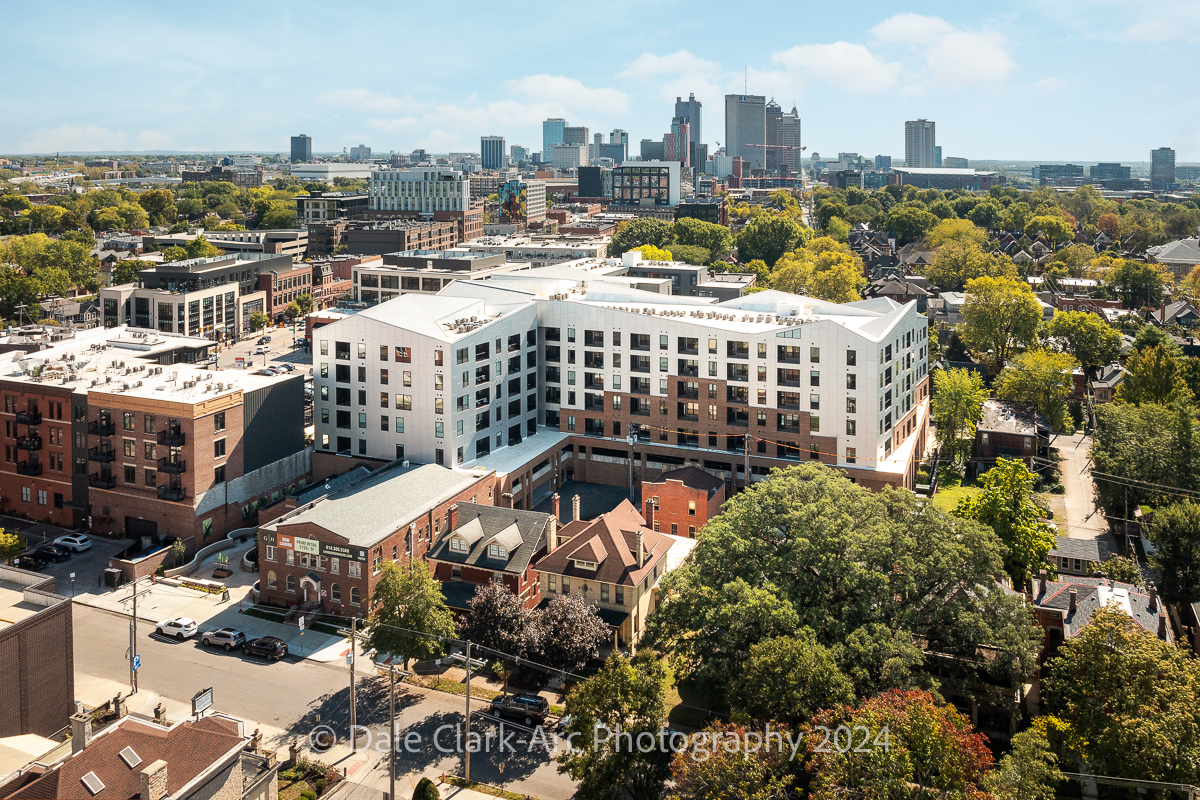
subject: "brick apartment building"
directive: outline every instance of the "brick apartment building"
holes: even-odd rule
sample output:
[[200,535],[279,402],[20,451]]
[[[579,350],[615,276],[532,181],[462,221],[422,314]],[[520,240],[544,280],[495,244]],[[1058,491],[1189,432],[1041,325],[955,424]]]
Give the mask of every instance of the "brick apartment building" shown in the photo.
[[[311,264],[303,262],[297,262],[292,264],[290,269],[271,270],[258,276],[258,288],[266,294],[264,312],[277,323],[283,320],[287,306],[303,294],[313,295],[313,268]],[[314,295],[314,308],[317,308]]]
[[641,496],[644,500],[651,498],[656,501],[652,511],[648,510],[652,517],[650,525],[653,529],[694,538],[699,530],[711,519],[719,515],[725,499],[725,480],[714,476],[695,466],[690,466],[663,473],[653,480],[644,480],[641,485]]
[[312,501],[260,527],[258,539],[261,602],[278,607],[297,607],[340,616],[363,616],[385,560],[423,559],[433,544],[451,524],[451,508],[460,502],[486,506],[493,503],[494,473],[453,471],[433,464],[414,465],[399,459]]
[[501,583],[523,601],[526,608],[535,608],[542,600],[538,577],[532,570],[532,563],[546,553],[547,543],[557,532],[557,517],[550,514],[463,502],[451,506],[448,529],[434,542],[427,555],[436,577],[443,582],[443,592],[451,609],[460,613],[468,611],[470,602],[478,588],[495,582]]
[[459,228],[453,220],[397,218],[370,220],[360,219],[345,219],[328,222],[309,223],[309,258],[322,258],[332,256],[338,248],[343,247],[348,255],[377,255],[408,250],[442,250],[459,244]]
[[6,460],[0,467],[0,491],[7,513],[18,512],[67,527],[90,527],[95,533],[155,536],[170,534],[184,539],[190,548],[255,521],[258,507],[274,502],[310,472],[310,454],[304,446],[303,378],[299,374],[274,377],[231,370],[209,371],[194,364],[207,356],[211,342],[178,335],[122,329],[92,329],[33,353],[9,352],[0,359],[0,394],[5,395],[4,417],[7,439]]

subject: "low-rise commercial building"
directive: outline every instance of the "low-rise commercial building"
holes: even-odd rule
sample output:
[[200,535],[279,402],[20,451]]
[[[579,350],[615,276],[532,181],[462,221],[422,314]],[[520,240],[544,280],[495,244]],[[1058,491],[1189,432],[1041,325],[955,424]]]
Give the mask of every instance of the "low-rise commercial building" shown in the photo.
[[265,313],[275,322],[282,321],[288,305],[303,295],[313,296],[312,275],[313,271],[311,263],[297,262],[292,264],[290,269],[275,270],[259,276],[259,289],[265,293]]
[[181,175],[183,183],[220,182],[227,182],[242,188],[257,188],[263,185],[264,168],[260,165],[255,167],[233,166],[214,166],[206,171],[192,171],[184,170]]
[[664,472],[652,480],[644,480],[641,485],[641,498],[653,500],[653,517],[652,527],[656,530],[694,538],[699,530],[710,520],[719,515],[725,499],[725,480],[710,474],[694,465],[680,469]]
[[729,223],[728,214],[728,203],[725,197],[697,197],[681,200],[676,209],[676,220],[691,218],[727,227]]
[[382,258],[366,260],[353,268],[353,280],[351,288],[354,300],[373,305],[393,299],[401,294],[412,293],[436,294],[455,280],[477,280],[528,267],[525,262],[509,262],[503,255],[462,252],[455,250],[422,250],[418,249],[385,254]]
[[281,230],[227,231],[212,231],[188,233],[162,234],[142,237],[145,250],[162,250],[171,246],[184,247],[201,236],[211,244],[231,255],[250,254],[269,254],[301,257],[308,247],[308,231],[286,229]]
[[888,185],[908,185],[923,189],[932,188],[941,190],[962,189],[978,192],[988,191],[992,186],[1005,186],[1006,179],[1003,174],[993,171],[981,171],[973,169],[921,168],[895,167],[888,175]]
[[35,572],[0,565],[0,673],[5,677],[0,686],[0,737],[34,734],[44,737],[51,737],[66,726],[74,710],[73,631],[72,604],[69,598],[56,593],[54,579]]

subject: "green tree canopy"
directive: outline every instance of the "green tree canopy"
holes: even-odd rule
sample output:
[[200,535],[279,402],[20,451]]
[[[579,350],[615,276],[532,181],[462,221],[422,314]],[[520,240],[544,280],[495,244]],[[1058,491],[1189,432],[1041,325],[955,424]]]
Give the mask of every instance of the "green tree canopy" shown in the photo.
[[1169,407],[1153,404],[1108,403],[1097,406],[1091,454],[1097,503],[1110,515],[1121,518],[1132,518],[1132,511],[1142,504],[1157,505],[1163,498],[1172,498],[1142,484],[1159,484],[1170,487],[1195,489],[1198,464],[1195,424],[1191,408],[1183,404]]
[[896,234],[899,245],[905,245],[921,239],[938,224],[939,220],[937,216],[925,210],[908,206],[898,206],[884,216],[880,224],[880,229],[890,231]]
[[1148,531],[1148,536],[1157,551],[1149,557],[1150,564],[1159,574],[1159,591],[1168,602],[1182,605],[1200,600],[1200,504],[1188,501],[1165,506],[1156,510]]
[[1159,639],[1154,631],[1145,630],[1119,608],[1107,607],[1094,611],[1088,624],[1060,647],[1057,657],[1049,661],[1049,674],[1044,695],[1048,711],[1063,723],[1066,733],[1063,753],[1073,761],[1083,759],[1094,774],[1185,784],[1200,784],[1200,662],[1189,657],[1183,649]]
[[1112,266],[1103,274],[1102,280],[1107,289],[1114,295],[1120,299],[1125,307],[1130,309],[1145,306],[1157,307],[1161,302],[1166,281],[1160,266],[1156,265],[1128,260],[1119,259],[1112,262]]
[[963,321],[959,327],[959,333],[966,345],[990,366],[993,373],[998,372],[1017,349],[1033,343],[1042,314],[1041,306],[1027,284],[1012,278],[981,277],[967,282],[966,296],[962,311]]
[[1073,372],[1079,364],[1068,354],[1039,349],[1033,349],[1014,356],[999,374],[995,384],[997,398],[1030,405],[1049,419],[1055,431],[1061,433],[1066,432],[1069,418],[1066,403],[1074,388]]
[[1050,528],[1041,519],[1041,511],[1032,500],[1034,477],[1022,460],[1001,458],[996,459],[996,465],[982,476],[982,493],[961,498],[954,512],[955,516],[980,522],[994,530],[1006,547],[1005,568],[1012,578],[1014,587],[1024,587],[1035,571],[1042,567],[1050,550],[1056,546],[1056,539]]
[[1074,357],[1085,368],[1093,368],[1107,365],[1116,361],[1120,353],[1121,335],[1096,313],[1079,311],[1057,311],[1052,319],[1047,332],[1055,340],[1055,346]]
[[971,221],[963,219],[942,219],[926,236],[926,244],[932,248],[938,248],[951,241],[976,244],[981,247],[986,244],[988,239],[987,231],[979,227]]
[[1046,239],[1053,248],[1074,238],[1074,231],[1070,223],[1060,215],[1041,215],[1032,217],[1025,226],[1025,234],[1031,239],[1041,237]]
[[651,245],[660,249],[675,242],[675,228],[672,223],[647,217],[643,217],[626,222],[620,223],[610,243],[608,251],[610,256],[617,257],[642,245]]
[[690,218],[683,218],[675,221],[674,228],[675,238],[679,245],[704,247],[710,252],[706,263],[722,259],[729,254],[734,240],[729,229],[725,226]]
[[1127,373],[1118,388],[1117,398],[1121,401],[1138,405],[1147,403],[1170,405],[1175,402],[1190,403],[1193,398],[1185,380],[1183,365],[1172,348],[1161,344],[1135,351],[1127,359]]
[[1006,257],[996,257],[985,251],[976,243],[970,240],[952,239],[942,245],[938,250],[933,261],[924,268],[924,274],[931,283],[943,289],[960,289],[969,281],[980,277],[1017,278],[1017,270],[1012,261]]
[[762,216],[753,220],[744,227],[738,235],[736,241],[739,261],[744,263],[756,259],[762,259],[770,268],[786,253],[806,244],[811,240],[813,235],[811,230],[792,219],[776,216]]
[[433,578],[428,565],[422,561],[383,562],[381,573],[369,601],[370,614],[366,623],[365,648],[402,658],[406,670],[411,659],[426,660],[440,657],[444,651],[443,641],[456,635],[453,616],[445,604],[439,582]]
[[936,427],[936,436],[941,455],[950,464],[963,466],[973,447],[977,424],[982,416],[982,405],[989,395],[978,372],[965,369],[941,369],[933,371],[933,392],[931,402],[931,411]]
[[111,275],[111,280],[113,285],[121,285],[131,283],[139,282],[139,270],[149,267],[148,263],[132,260],[127,260],[116,263],[113,267]]
[[806,722],[822,708],[851,702],[855,699],[853,683],[839,668],[832,651],[819,643],[811,629],[800,629],[796,634],[762,640],[750,646],[749,658],[744,668],[731,687],[730,698],[735,708],[757,720],[775,719],[797,725]]

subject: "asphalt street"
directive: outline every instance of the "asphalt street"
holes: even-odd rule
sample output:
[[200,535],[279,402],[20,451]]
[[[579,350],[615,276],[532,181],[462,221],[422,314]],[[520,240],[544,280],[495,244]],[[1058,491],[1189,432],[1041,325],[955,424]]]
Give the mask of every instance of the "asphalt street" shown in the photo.
[[[157,635],[148,623],[139,623],[137,640],[141,664],[138,674],[139,688],[185,704],[200,690],[213,687],[214,709],[286,731],[284,737],[305,739],[321,724],[333,728],[345,752],[349,731],[349,674],[345,663],[323,664],[289,659],[276,663],[202,646],[197,639],[180,642]],[[450,772],[461,774],[463,757],[457,743],[464,718],[464,698],[409,686],[397,688],[398,755],[397,774]],[[518,727],[505,725],[508,747],[502,751],[498,744],[499,729],[495,721],[478,712],[485,704],[473,703],[472,730],[483,736],[492,733],[492,747],[472,755],[471,778],[549,800],[565,800],[574,794],[574,785],[560,774],[543,746],[529,747],[529,736]],[[74,610],[76,673],[128,684],[129,670],[127,658],[129,622],[124,616],[76,604]],[[357,722],[371,731],[364,763],[351,776],[351,781],[387,790],[387,679],[364,674],[361,663],[356,694]]]

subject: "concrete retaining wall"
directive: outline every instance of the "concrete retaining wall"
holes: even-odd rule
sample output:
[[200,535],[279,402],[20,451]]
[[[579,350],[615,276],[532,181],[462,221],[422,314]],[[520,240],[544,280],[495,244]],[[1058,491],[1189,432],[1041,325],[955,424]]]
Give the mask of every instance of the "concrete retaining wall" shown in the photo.
[[246,536],[249,540],[257,534],[257,527],[239,528],[229,533],[226,538],[213,543],[197,551],[191,561],[179,567],[164,571],[165,577],[189,576],[198,569],[204,560],[213,554],[240,546],[236,539],[241,536]]

